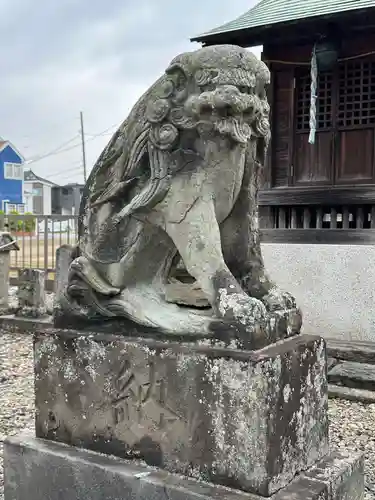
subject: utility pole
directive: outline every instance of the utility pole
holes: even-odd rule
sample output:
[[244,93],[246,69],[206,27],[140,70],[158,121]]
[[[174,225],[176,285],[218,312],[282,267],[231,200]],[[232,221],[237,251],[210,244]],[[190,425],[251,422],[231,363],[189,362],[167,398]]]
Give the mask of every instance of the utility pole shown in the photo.
[[84,129],[83,118],[83,114],[81,110],[80,114],[81,130],[82,151],[83,167],[84,182],[86,183],[87,179],[86,165],[86,161],[85,142]]

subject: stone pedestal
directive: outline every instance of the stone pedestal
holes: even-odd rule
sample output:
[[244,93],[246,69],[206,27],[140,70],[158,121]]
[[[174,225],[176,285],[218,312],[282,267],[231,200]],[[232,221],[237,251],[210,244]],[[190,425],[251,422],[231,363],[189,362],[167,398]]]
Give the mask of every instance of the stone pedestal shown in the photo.
[[45,272],[41,270],[28,268],[22,270],[19,275],[18,298],[18,305],[17,316],[38,317],[46,314],[45,295]]
[[324,341],[320,337],[298,336],[257,351],[238,351],[215,346],[129,338],[113,335],[91,334],[56,330],[35,339],[36,436],[127,458],[136,458],[169,471],[221,484],[268,497],[288,484],[296,474],[312,466],[328,453],[327,383]]
[[[21,436],[7,440],[4,444],[5,489],[5,500],[59,500],[63,499],[78,500],[210,500],[218,499],[239,500],[264,500],[264,497],[169,473],[159,468],[152,468],[138,461],[128,461],[114,457],[35,438]],[[328,456],[306,472],[299,475],[286,487],[272,496],[270,500],[363,500],[364,484],[363,459],[357,454],[348,455],[335,453]]]
[[16,242],[10,233],[0,231],[0,314],[8,313],[9,303],[9,282],[10,260],[10,251],[15,250],[20,250]]
[[0,252],[0,313],[6,312],[8,308],[9,300],[9,296],[8,298],[9,292],[9,265],[10,257],[9,252]]
[[56,250],[56,262],[55,285],[55,309],[59,307],[59,301],[63,293],[65,288],[68,283],[69,271],[70,264],[72,263],[73,259],[72,254],[73,256],[74,247],[70,245],[63,245]]
[[61,330],[51,327],[34,333],[36,408],[36,437],[21,436],[6,440],[4,450],[5,500],[27,500],[36,498],[89,500],[151,498],[161,495],[163,500],[182,500],[226,498],[248,500],[362,500],[364,492],[363,459],[361,455],[329,453],[328,440],[326,357],[324,340],[315,336],[297,336],[257,351],[240,351],[208,343],[174,343],[166,339],[132,338],[119,335]]

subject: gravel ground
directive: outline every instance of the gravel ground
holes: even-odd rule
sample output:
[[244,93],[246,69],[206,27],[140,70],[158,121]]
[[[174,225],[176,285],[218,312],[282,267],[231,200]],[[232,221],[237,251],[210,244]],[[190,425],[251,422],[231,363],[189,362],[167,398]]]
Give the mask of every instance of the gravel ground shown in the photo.
[[[17,433],[24,428],[33,429],[33,416],[34,404],[32,354],[32,342],[31,337],[12,334],[0,334],[0,500],[3,500],[2,451],[2,442],[6,436]],[[343,449],[364,452],[366,460],[366,500],[375,499],[375,405],[366,405],[340,400],[330,400],[329,414],[331,419],[330,431],[331,449]]]
[[3,500],[3,474],[2,457],[3,441],[7,435],[15,434],[21,430],[27,428],[33,429],[34,396],[33,377],[32,338],[24,335],[4,334],[0,334],[0,500]]

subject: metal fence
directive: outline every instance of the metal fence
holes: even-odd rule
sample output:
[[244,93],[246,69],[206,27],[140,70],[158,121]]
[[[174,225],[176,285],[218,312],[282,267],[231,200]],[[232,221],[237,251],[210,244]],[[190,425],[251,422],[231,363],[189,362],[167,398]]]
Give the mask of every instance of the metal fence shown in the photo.
[[[319,206],[298,206],[276,205],[268,206],[264,202],[260,208],[267,215],[260,220],[261,229],[260,233],[263,243],[307,243],[360,244],[375,244],[375,204],[369,205],[352,205],[323,207]],[[56,249],[65,244],[73,245],[77,243],[78,227],[78,216],[68,215],[6,215],[0,214],[0,230],[4,229],[9,231],[16,238],[20,250],[11,252],[11,271],[10,280],[11,284],[17,285],[19,271],[24,268],[31,268],[44,270],[46,274],[46,290],[53,290],[56,264]]]
[[44,270],[46,274],[46,288],[52,290],[56,265],[55,258],[57,249],[62,245],[67,244],[73,245],[77,242],[78,216],[46,215],[11,215],[0,215],[0,229],[8,231],[12,234],[17,241],[19,247],[19,251],[12,251],[10,261],[10,280],[11,284],[17,284],[19,270],[25,268],[31,268]]

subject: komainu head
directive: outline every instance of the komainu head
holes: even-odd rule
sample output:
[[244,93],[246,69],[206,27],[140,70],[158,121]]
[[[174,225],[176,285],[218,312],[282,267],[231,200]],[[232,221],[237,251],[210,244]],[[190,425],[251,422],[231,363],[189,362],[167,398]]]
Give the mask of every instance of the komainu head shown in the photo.
[[163,75],[139,100],[98,160],[89,179],[90,203],[84,202],[81,208],[81,216],[93,208],[109,201],[125,184],[126,194],[125,199],[130,200],[117,219],[121,220],[126,216],[143,207],[151,207],[163,199],[169,189],[171,178],[181,169],[181,152],[193,152],[201,154],[207,147],[207,142],[222,141],[216,148],[220,151],[237,147],[248,147],[250,139],[256,146],[256,159],[259,164],[263,164],[270,135],[269,110],[266,94],[266,87],[270,80],[269,69],[249,51],[235,45],[217,45],[182,54],[173,59]]
[[245,144],[253,136],[264,139],[267,144],[269,135],[269,107],[264,89],[271,79],[267,67],[250,52],[240,47],[229,45],[220,45],[200,49],[194,52],[181,54],[174,59],[166,71],[166,76],[161,80],[155,96],[147,105],[146,118],[151,126],[150,139],[154,146],[163,150],[172,149],[179,139],[182,131],[195,130],[203,137],[227,136],[237,143]]

